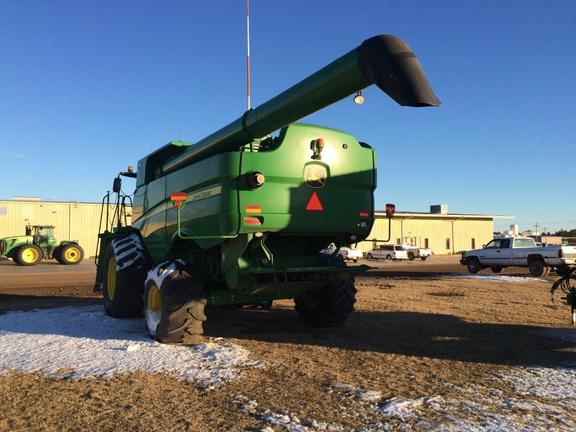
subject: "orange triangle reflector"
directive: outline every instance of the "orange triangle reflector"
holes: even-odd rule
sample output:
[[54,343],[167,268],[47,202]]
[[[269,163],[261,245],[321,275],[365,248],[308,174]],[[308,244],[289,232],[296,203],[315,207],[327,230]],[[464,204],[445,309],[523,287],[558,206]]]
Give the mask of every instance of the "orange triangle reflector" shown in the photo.
[[305,208],[306,210],[311,211],[320,211],[320,212],[324,210],[322,203],[319,198],[318,194],[315,192],[313,192]]

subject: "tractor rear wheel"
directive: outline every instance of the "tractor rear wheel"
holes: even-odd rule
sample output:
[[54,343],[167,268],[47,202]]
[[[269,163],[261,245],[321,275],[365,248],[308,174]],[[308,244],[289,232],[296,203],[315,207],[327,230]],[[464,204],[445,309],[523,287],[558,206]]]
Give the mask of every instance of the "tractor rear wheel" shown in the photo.
[[145,254],[140,238],[135,234],[113,238],[108,245],[104,259],[103,296],[104,307],[107,314],[113,317],[122,318],[136,316],[142,313],[142,296],[144,288],[144,284],[149,266],[149,259]]
[[57,261],[64,265],[77,265],[83,260],[84,256],[84,252],[81,246],[77,244],[73,243],[69,243],[58,247]]
[[349,315],[354,310],[355,296],[357,291],[354,285],[354,279],[344,279],[329,282],[326,286],[319,290],[311,290],[294,299],[295,303],[295,307],[303,322],[311,326],[330,327],[342,326]]
[[146,326],[150,335],[161,343],[177,343],[192,344],[200,341],[203,333],[203,322],[207,320],[204,311],[206,303],[201,282],[192,270],[188,268],[180,261],[161,263],[149,272],[145,285],[144,296],[144,314]]
[[43,255],[42,250],[38,246],[31,244],[21,246],[17,249],[13,259],[16,264],[23,266],[31,266],[35,265],[42,259]]

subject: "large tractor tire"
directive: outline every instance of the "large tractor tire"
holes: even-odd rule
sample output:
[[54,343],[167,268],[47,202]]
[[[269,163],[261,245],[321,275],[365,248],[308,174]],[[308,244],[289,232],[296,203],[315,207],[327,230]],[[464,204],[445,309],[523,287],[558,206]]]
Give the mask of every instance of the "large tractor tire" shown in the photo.
[[111,239],[105,254],[104,261],[103,295],[104,307],[107,314],[113,317],[122,318],[136,316],[142,313],[143,304],[142,299],[147,272],[150,265],[150,261],[145,251],[142,241],[136,233]]
[[194,344],[201,340],[203,333],[203,322],[207,320],[204,311],[206,303],[202,285],[196,274],[181,261],[160,263],[149,272],[145,285],[144,296],[144,315],[147,330],[152,337],[162,343],[173,343]]
[[35,265],[42,259],[43,255],[42,250],[38,246],[31,244],[25,245],[19,247],[16,251],[13,258],[15,263],[22,266],[31,266]]
[[294,299],[295,303],[295,307],[303,322],[311,326],[328,327],[335,327],[342,326],[350,314],[354,310],[355,296],[357,291],[354,285],[354,279],[343,279],[329,282],[325,287],[319,290],[313,290],[307,291],[302,295]]
[[84,253],[83,248],[78,244],[74,243],[70,243],[58,247],[58,251],[55,255],[56,259],[60,264],[67,265],[76,265],[80,263],[84,258]]

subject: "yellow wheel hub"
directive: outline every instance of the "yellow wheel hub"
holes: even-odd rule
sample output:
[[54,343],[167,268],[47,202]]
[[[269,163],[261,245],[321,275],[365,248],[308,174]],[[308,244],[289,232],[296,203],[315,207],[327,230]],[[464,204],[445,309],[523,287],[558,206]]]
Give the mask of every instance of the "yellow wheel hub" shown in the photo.
[[68,262],[75,262],[79,260],[80,256],[80,252],[77,248],[73,247],[69,247],[71,248],[67,248],[64,254],[65,258]]
[[155,285],[148,291],[147,302],[147,307],[149,311],[156,312],[161,312],[162,308],[162,302],[160,290]]
[[29,247],[25,249],[22,252],[21,256],[23,261],[29,264],[38,261],[39,257],[39,253],[38,252],[35,248]]
[[113,256],[108,262],[106,279],[107,285],[106,284],[109,299],[113,299],[115,295],[116,287],[116,261]]

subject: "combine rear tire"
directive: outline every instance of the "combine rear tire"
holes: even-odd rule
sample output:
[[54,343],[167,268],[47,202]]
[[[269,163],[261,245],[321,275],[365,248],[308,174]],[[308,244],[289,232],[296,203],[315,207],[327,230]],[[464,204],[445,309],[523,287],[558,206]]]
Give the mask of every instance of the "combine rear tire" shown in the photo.
[[122,318],[136,316],[142,313],[142,296],[144,288],[144,284],[149,266],[149,260],[146,255],[140,238],[135,234],[113,238],[107,248],[104,259],[104,268],[103,289],[104,307],[107,314],[113,317]]
[[13,258],[15,263],[22,266],[32,266],[37,264],[41,260],[43,255],[41,250],[38,246],[31,244],[27,245],[24,245],[18,248]]
[[200,340],[203,333],[203,322],[207,320],[204,311],[206,300],[203,296],[202,284],[192,271],[179,261],[174,262],[166,262],[158,265],[148,273],[144,293],[144,315],[147,329],[150,335],[161,343],[183,343],[187,344],[196,343]]
[[84,256],[84,252],[81,246],[77,244],[73,243],[69,243],[58,247],[57,261],[64,265],[77,265],[83,260]]
[[492,266],[491,269],[493,273],[500,273],[502,271],[503,267],[497,266]]
[[346,279],[344,280],[337,280],[329,282],[325,287],[319,290],[311,290],[294,299],[295,303],[295,307],[303,322],[311,326],[328,327],[335,327],[342,326],[349,315],[354,309],[355,298],[356,290],[353,279]]

